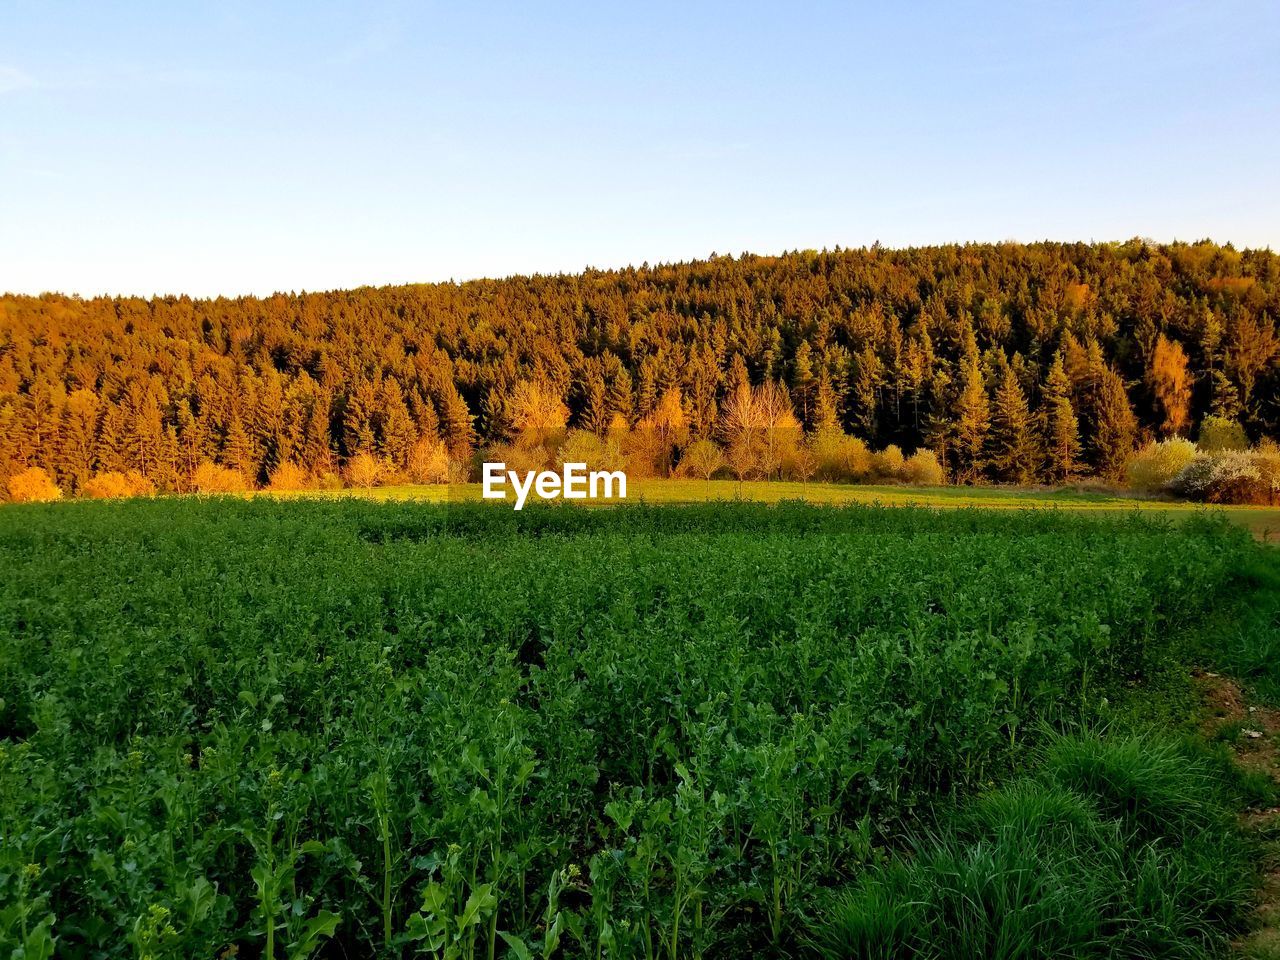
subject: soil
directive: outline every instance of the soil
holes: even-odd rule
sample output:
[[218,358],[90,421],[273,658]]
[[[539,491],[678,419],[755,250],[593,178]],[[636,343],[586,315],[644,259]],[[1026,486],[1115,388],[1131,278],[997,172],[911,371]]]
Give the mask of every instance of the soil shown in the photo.
[[[1204,708],[1201,730],[1208,739],[1228,735],[1236,760],[1243,768],[1268,775],[1280,786],[1280,710],[1252,702],[1237,682],[1228,677],[1210,672],[1201,672],[1194,677]],[[1242,826],[1261,840],[1265,852],[1262,881],[1255,910],[1255,923],[1253,931],[1235,945],[1237,955],[1260,960],[1280,960],[1280,807],[1245,810],[1241,815]]]

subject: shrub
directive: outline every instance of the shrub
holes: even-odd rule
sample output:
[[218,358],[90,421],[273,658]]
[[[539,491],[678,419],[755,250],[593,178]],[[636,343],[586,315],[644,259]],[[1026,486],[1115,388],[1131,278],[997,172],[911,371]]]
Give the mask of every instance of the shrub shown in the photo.
[[941,464],[932,450],[920,449],[905,461],[903,475],[908,483],[921,486],[942,486],[945,482],[945,472]]
[[344,484],[340,474],[332,471],[325,471],[318,476],[316,482],[317,489],[325,491],[335,491],[343,489]]
[[234,493],[247,491],[248,485],[243,475],[235,470],[221,466],[207,460],[198,465],[191,478],[191,485],[198,492],[204,494]]
[[1259,493],[1265,496],[1265,503],[1274,504],[1280,494],[1280,446],[1270,440],[1264,440],[1253,452],[1254,464],[1260,475]]
[[406,473],[412,482],[422,484],[440,484],[449,482],[449,469],[450,465],[447,447],[442,441],[431,437],[423,437],[416,441],[410,452]]
[[863,440],[847,435],[837,428],[825,428],[817,431],[811,441],[811,447],[817,463],[817,476],[821,479],[831,481],[862,481],[871,473],[872,457]]
[[277,466],[271,474],[267,489],[274,491],[284,491],[307,490],[313,485],[308,473],[298,465],[290,461],[285,461]]
[[1269,453],[1260,458],[1252,451],[1224,450],[1216,453],[1199,455],[1170,482],[1170,488],[1176,493],[1187,498],[1211,503],[1240,504],[1268,502],[1273,496],[1273,474],[1264,478],[1260,462],[1270,471],[1275,460]]
[[37,467],[31,467],[11,477],[8,483],[9,497],[15,502],[45,502],[59,500],[63,493],[45,470]]
[[783,476],[789,479],[801,481],[807,483],[817,471],[818,461],[810,443],[806,439],[798,443],[787,443],[783,449],[781,468]]
[[1166,489],[1173,480],[1197,455],[1196,444],[1183,438],[1176,437],[1162,441],[1149,443],[1133,455],[1127,465],[1126,470],[1130,487],[1141,492],[1154,493]]
[[871,461],[872,474],[878,479],[896,481],[904,478],[905,472],[905,459],[900,447],[892,444],[872,456]]
[[504,443],[491,446],[484,451],[481,458],[483,462],[505,463],[507,470],[513,470],[521,474],[548,469],[551,464],[551,457],[546,448],[540,446],[528,447],[521,445]]
[[566,463],[585,463],[588,470],[619,470],[624,468],[625,462],[621,449],[616,440],[609,438],[601,438],[593,432],[575,429],[568,432],[565,441],[560,447],[555,456],[556,464],[561,467]]
[[383,467],[381,462],[373,456],[367,453],[360,453],[350,459],[346,467],[346,482],[353,487],[369,488],[378,485],[383,479]]
[[708,439],[699,439],[688,445],[684,451],[678,468],[682,474],[708,480],[719,470],[725,466],[724,454],[716,443]]
[[88,498],[114,499],[141,496],[149,496],[155,494],[155,486],[145,477],[137,471],[124,472],[108,471],[95,476],[84,483],[80,491],[81,495]]
[[1197,444],[1202,451],[1210,453],[1233,450],[1238,451],[1246,450],[1249,446],[1248,439],[1241,425],[1234,420],[1213,416],[1207,416],[1201,425]]

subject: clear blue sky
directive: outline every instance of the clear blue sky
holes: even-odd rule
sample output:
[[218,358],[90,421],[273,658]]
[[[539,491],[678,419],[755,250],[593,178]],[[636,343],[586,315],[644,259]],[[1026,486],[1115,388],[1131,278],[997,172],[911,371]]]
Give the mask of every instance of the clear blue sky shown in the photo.
[[564,271],[694,258],[712,253],[975,240],[1210,238],[1243,246],[1280,246],[1280,2],[1012,3],[323,3],[0,0],[0,291],[234,294]]

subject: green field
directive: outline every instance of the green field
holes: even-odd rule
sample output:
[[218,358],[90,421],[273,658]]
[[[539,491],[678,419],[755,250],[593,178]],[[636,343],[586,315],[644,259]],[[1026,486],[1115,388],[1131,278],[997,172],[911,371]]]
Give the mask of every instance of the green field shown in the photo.
[[[1132,697],[1166,681],[1193,641],[1247,592],[1264,550],[1220,522],[1163,525],[1137,516],[732,504],[581,510],[258,498],[77,503],[0,509],[0,947],[26,956],[151,956],[385,957],[1065,956],[1213,956],[1242,925],[1251,874],[1228,814],[1229,778],[1177,743],[1131,739]],[[1186,708],[1172,697],[1140,712],[1167,719]],[[1058,953],[1008,949],[1021,936]],[[1111,723],[1110,740],[1080,734],[1097,723]]]
[[[630,481],[629,499],[652,504],[675,504],[740,500],[768,503],[792,500],[831,505],[849,504],[946,508],[1043,509],[1085,513],[1126,513],[1138,511],[1178,520],[1210,514],[1220,515],[1266,542],[1280,540],[1280,507],[1201,504],[1069,490],[986,487],[946,487],[920,488],[900,486],[758,481],[656,479]],[[424,500],[430,502],[480,501],[480,484],[456,484],[447,486],[401,485],[321,494],[309,491],[306,496],[352,496],[378,500]]]

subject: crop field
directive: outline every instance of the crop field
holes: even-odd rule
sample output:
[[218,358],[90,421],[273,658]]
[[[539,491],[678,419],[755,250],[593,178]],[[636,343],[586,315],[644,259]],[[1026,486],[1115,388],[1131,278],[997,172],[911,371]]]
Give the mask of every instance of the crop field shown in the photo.
[[[1015,796],[1050,799],[1061,822],[1087,822],[1090,851],[1044,862],[1108,864],[1136,836],[1122,887],[1136,900],[1097,906],[1099,921],[1058,955],[1209,956],[1226,941],[1229,877],[1189,845],[1161,846],[1168,824],[1135,800],[1110,809],[1072,790],[1109,781],[1067,733],[1092,728],[1129,689],[1156,675],[1265,549],[1223,522],[1197,517],[1175,525],[1130,515],[741,504],[584,509],[258,498],[37,505],[0,509],[0,945],[16,957],[523,957],[974,956],[1050,956],[965,927],[939,893],[929,922],[915,875],[885,866],[915,844],[922,823],[1023,773],[1031,756],[1047,756],[1058,779]],[[912,862],[963,880],[993,848],[983,842],[918,854]],[[1231,847],[1217,820],[1179,794],[1177,830],[1206,836],[1215,857]],[[1074,909],[1100,888],[1049,872],[1056,910]],[[1195,760],[1128,747],[1155,783]],[[944,887],[986,919],[1018,914],[1020,899],[998,908],[954,885]],[[1036,913],[1031,943],[1076,929]],[[951,933],[895,951],[937,921]],[[867,930],[867,897],[887,903]],[[1042,868],[1013,865],[1005,874],[1025,879]],[[895,889],[916,913],[894,912]],[[1005,815],[989,802],[983,824]]]
[[[1068,490],[988,487],[918,487],[814,482],[748,481],[685,479],[632,479],[628,499],[649,504],[684,504],[744,500],[768,504],[796,500],[825,505],[906,506],[945,509],[981,508],[987,510],[1052,510],[1072,513],[1151,514],[1174,522],[1213,514],[1249,531],[1254,537],[1265,542],[1280,542],[1280,506],[1214,505]],[[351,497],[381,501],[471,502],[481,500],[480,484],[405,485],[346,490],[324,493],[315,491],[272,495],[287,497]]]

